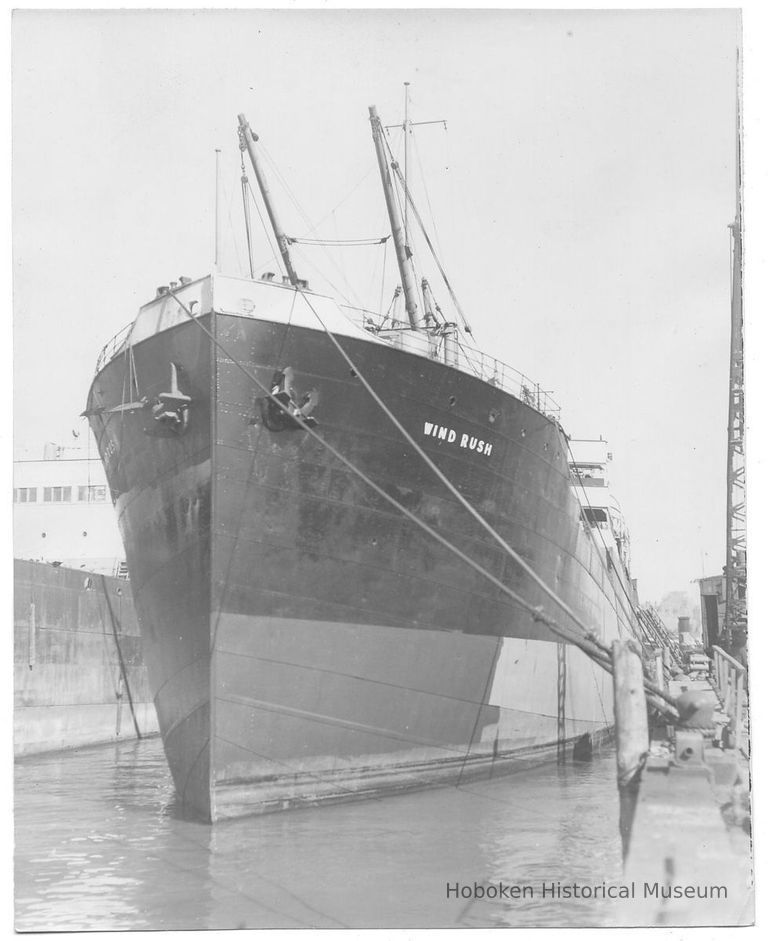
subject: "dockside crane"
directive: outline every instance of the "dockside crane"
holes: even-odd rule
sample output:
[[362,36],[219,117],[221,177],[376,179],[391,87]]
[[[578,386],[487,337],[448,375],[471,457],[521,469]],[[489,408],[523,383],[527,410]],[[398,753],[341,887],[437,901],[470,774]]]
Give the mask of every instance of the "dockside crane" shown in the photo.
[[747,620],[746,515],[745,464],[745,406],[743,332],[743,279],[742,186],[742,169],[740,84],[740,64],[737,57],[736,220],[730,225],[732,265],[731,280],[731,320],[727,465],[727,494],[725,588],[725,613],[723,627],[719,640],[721,645],[746,666]]

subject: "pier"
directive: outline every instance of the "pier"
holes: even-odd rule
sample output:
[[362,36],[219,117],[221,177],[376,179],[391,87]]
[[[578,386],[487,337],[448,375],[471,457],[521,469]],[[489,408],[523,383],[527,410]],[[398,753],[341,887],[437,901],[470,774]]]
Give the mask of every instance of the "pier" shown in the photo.
[[624,851],[624,880],[640,887],[636,901],[623,911],[620,921],[625,925],[690,926],[736,926],[754,923],[754,905],[750,804],[749,731],[744,666],[715,645],[712,675],[692,668],[688,674],[676,673],[665,685],[678,707],[679,719],[673,724],[656,722],[649,728],[642,721],[647,707],[643,697],[636,700],[634,708],[627,706],[638,689],[632,678],[642,674],[641,658],[625,643],[615,661],[617,757]]
[[154,703],[150,694],[139,629],[129,581],[88,571],[17,559],[14,563],[14,669],[15,673],[14,752],[17,757],[147,736],[158,732]]

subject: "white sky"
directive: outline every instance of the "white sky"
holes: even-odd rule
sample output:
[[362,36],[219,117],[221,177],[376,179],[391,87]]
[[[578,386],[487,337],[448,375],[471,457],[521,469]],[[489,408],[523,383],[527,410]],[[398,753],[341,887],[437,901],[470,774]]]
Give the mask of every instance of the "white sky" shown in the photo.
[[[402,120],[403,81],[411,81],[412,120],[447,119],[448,132],[435,125],[415,132],[446,265],[481,347],[542,382],[563,406],[563,425],[573,437],[607,437],[614,457],[611,475],[628,520],[642,599],[655,600],[724,564],[730,261],[729,225],[735,214],[736,49],[740,40],[736,10],[615,12],[33,12],[15,13],[13,102],[15,445],[37,448],[78,428],[97,352],[161,285],[181,274],[198,277],[210,270],[213,248],[214,148],[222,148],[222,181],[226,196],[221,228],[224,270],[244,271],[236,116],[244,111],[306,214],[324,238],[379,236],[387,231],[366,110],[374,102],[386,124]],[[380,254],[369,248],[346,251],[331,268],[321,250],[305,248],[295,264],[317,289],[326,288],[314,264],[346,295],[377,307],[381,283]],[[302,235],[308,228],[268,166],[272,189],[288,233]],[[270,258],[262,238],[256,248],[257,262]],[[384,297],[391,296],[396,274],[390,266]],[[444,312],[451,305],[432,280]],[[414,185],[422,187],[414,155]]]

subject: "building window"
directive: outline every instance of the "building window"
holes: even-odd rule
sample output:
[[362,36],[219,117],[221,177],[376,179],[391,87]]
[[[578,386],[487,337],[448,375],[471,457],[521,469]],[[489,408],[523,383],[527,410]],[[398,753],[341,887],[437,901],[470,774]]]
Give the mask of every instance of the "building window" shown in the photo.
[[107,497],[106,490],[106,486],[102,485],[91,485],[87,486],[78,486],[78,500],[81,502],[105,502]]
[[31,488],[14,488],[14,502],[20,503],[37,502],[37,490],[36,486]]
[[44,487],[44,502],[51,502],[56,503],[67,502],[71,502],[72,496],[72,487]]

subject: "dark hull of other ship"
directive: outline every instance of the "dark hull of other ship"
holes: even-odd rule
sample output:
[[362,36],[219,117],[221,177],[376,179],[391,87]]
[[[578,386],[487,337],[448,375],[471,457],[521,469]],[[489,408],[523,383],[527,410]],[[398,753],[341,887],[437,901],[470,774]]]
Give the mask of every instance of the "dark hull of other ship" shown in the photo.
[[[94,378],[88,410],[124,401],[131,374],[147,397],[165,391],[172,362],[191,404],[184,433],[159,433],[148,408],[90,415],[118,512],[158,718],[178,795],[188,811],[209,820],[458,779],[552,756],[584,735],[599,735],[612,725],[610,678],[578,649],[563,642],[391,506],[303,429],[270,430],[264,395],[232,361],[239,361],[268,387],[277,368],[293,367],[297,391],[319,390],[318,433],[395,498],[517,592],[562,621],[565,617],[455,500],[393,426],[322,331],[216,312],[162,331],[112,359]],[[571,488],[564,434],[555,422],[497,387],[438,362],[360,338],[339,340],[367,379],[462,494],[607,643],[628,627],[620,598],[619,565],[607,566],[584,527]],[[426,422],[455,431],[442,441],[425,433]],[[218,350],[199,325],[217,337]]]

